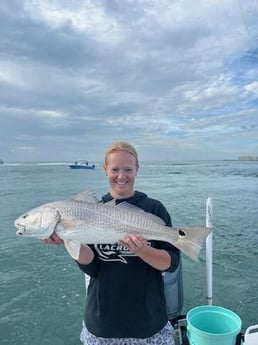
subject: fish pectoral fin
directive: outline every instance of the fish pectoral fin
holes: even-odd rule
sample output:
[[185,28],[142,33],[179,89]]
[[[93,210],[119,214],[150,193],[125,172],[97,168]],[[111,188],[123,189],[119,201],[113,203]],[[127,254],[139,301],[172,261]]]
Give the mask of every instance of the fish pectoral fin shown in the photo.
[[75,195],[72,199],[78,201],[82,201],[90,203],[97,203],[99,202],[94,192],[89,190],[85,190]]
[[66,249],[70,255],[73,259],[78,260],[79,258],[81,243],[79,241],[71,240],[64,240],[64,244]]

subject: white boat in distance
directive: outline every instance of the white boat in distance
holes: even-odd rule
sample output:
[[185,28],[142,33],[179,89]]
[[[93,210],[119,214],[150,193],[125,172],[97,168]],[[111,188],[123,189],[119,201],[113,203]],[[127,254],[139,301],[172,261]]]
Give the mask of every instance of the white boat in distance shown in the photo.
[[69,167],[72,169],[86,169],[91,170],[95,169],[95,164],[89,165],[88,161],[78,160],[79,161],[75,161],[73,164],[69,164]]

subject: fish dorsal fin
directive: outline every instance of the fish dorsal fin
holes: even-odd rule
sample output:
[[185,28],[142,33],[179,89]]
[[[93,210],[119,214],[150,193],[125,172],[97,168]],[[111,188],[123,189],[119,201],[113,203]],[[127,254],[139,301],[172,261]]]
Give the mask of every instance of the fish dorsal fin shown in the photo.
[[117,206],[116,203],[116,199],[111,199],[111,200],[104,203],[103,205],[105,206],[112,207],[116,207]]
[[116,205],[117,208],[119,208],[133,212],[141,214],[146,215],[150,218],[151,218],[154,223],[161,225],[165,225],[165,223],[162,219],[155,215],[151,213],[147,212],[146,212],[142,209],[136,206],[125,201],[122,202]]
[[89,190],[85,190],[75,195],[72,199],[78,201],[82,201],[90,203],[97,203],[98,201],[97,197],[96,197],[95,193]]
[[144,212],[145,214],[145,211],[136,206],[129,203],[125,201],[121,202],[117,204],[116,203],[116,199],[112,199],[112,200],[106,202],[102,205],[109,207],[113,207],[120,208],[126,210],[137,212]]
[[116,205],[116,207],[125,209],[126,210],[134,212],[143,213],[147,213],[144,210],[136,206],[125,201],[121,202]]

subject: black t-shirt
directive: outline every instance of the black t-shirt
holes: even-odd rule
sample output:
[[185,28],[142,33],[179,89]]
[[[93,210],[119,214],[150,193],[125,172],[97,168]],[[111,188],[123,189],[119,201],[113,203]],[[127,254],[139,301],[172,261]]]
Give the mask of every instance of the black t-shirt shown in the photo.
[[[164,285],[160,270],[153,268],[138,257],[119,244],[98,244],[90,246],[94,252],[94,259],[90,264],[84,265],[78,264],[82,271],[90,276],[90,282],[88,286],[84,321],[87,328],[95,336],[107,338],[146,338],[152,336],[163,328],[168,320],[166,310],[166,303],[164,293]],[[136,191],[133,197],[121,200],[116,200],[116,203],[126,201],[148,212],[152,213],[162,218],[167,226],[171,226],[171,218],[162,203],[154,199],[148,198],[146,194]],[[157,241],[148,241],[151,246],[159,249],[163,249],[167,250],[171,257],[171,266],[169,270],[173,270],[177,267],[179,260],[179,250],[167,242]],[[102,197],[103,204],[113,199],[109,193]]]

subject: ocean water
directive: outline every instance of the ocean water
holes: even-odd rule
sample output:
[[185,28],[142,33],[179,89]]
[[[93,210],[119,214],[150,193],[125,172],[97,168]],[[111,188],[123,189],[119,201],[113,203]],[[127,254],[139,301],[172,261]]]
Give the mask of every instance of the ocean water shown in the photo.
[[[99,197],[108,191],[108,183],[100,165],[93,171],[69,169],[68,164],[28,163],[26,164],[13,164],[0,166],[0,333],[0,343],[8,345],[78,345],[85,300],[85,291],[84,276],[62,246],[46,245],[35,239],[19,238],[15,235],[14,220],[22,213],[42,203],[71,197],[81,190],[90,189]],[[207,197],[212,197],[214,211],[213,222],[214,237],[213,274],[213,303],[233,310],[241,317],[244,331],[249,325],[258,323],[258,271],[257,267],[258,247],[258,164],[254,162],[226,161],[214,161],[210,162],[154,162],[142,164],[136,182],[136,189],[146,192],[149,196],[161,200],[171,214],[174,226],[205,226],[205,210]],[[199,263],[194,262],[183,255],[183,267],[185,300],[184,313],[195,306],[205,304],[205,247],[201,250]]]

